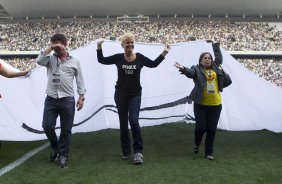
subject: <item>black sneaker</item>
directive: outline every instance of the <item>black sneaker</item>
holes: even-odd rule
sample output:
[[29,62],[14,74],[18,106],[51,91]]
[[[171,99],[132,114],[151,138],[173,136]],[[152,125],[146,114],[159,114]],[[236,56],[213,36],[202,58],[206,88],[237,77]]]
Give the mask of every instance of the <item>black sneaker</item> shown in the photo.
[[49,158],[50,162],[53,162],[58,160],[58,155],[59,157],[58,151],[54,150],[53,150],[52,151]]
[[62,155],[60,155],[59,158],[59,167],[62,168],[68,168],[68,158]]
[[194,148],[194,153],[197,154],[199,153],[199,146],[194,145],[193,150]]
[[130,159],[130,155],[123,155],[122,158],[123,160],[127,160]]
[[139,165],[143,163],[143,154],[141,153],[135,153],[133,157],[133,164]]

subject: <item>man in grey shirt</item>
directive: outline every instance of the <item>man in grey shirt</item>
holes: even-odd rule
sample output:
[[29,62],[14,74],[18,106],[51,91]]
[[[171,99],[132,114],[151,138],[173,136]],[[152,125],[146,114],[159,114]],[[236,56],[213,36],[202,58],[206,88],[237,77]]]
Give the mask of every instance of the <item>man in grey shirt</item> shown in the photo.
[[[71,137],[71,130],[73,125],[75,110],[75,104],[73,82],[74,78],[76,79],[77,89],[77,93],[79,94],[79,98],[76,104],[78,110],[82,110],[85,98],[84,95],[86,91],[79,61],[68,54],[67,49],[67,38],[62,34],[54,34],[51,38],[51,46],[40,52],[36,61],[38,64],[47,68],[48,83],[46,91],[47,95],[45,102],[42,126],[48,139],[49,139],[52,150],[50,157],[50,161],[53,162],[59,158],[59,164],[60,168],[68,168],[68,160]],[[59,114],[60,118],[61,130],[59,140],[55,132],[56,120]],[[49,55],[52,50],[54,51],[54,55]]]

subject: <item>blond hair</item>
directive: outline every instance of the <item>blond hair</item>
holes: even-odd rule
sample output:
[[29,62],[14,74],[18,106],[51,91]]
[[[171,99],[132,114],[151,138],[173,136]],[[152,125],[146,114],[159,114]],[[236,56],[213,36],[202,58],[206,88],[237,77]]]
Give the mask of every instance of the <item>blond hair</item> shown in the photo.
[[122,45],[126,40],[130,39],[134,39],[132,40],[135,41],[135,36],[131,33],[124,33],[126,34],[122,35],[121,40]]

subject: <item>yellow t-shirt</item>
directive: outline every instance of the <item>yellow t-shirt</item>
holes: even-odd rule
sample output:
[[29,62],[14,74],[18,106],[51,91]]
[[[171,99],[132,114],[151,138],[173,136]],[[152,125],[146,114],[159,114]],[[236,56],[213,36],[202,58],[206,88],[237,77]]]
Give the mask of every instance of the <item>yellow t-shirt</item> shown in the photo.
[[218,89],[218,85],[217,76],[215,72],[211,69],[205,69],[205,74],[207,81],[205,89],[204,87],[203,95],[201,103],[201,105],[206,105],[211,106],[220,105],[222,100],[221,97],[220,93]]

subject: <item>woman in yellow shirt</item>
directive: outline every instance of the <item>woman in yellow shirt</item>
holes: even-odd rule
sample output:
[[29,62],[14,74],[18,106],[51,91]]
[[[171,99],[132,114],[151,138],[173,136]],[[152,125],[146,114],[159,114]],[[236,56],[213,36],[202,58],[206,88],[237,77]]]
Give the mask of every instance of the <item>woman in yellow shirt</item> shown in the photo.
[[222,64],[222,56],[219,43],[214,43],[209,40],[206,42],[212,42],[212,45],[215,57],[215,60],[213,60],[212,56],[209,52],[205,52],[201,54],[199,60],[199,64],[190,68],[185,67],[177,62],[175,63],[175,67],[178,68],[181,73],[185,75],[189,78],[193,79],[195,85],[189,96],[189,97],[194,103],[194,112],[196,124],[195,127],[195,139],[194,150],[195,154],[198,154],[200,145],[202,141],[203,136],[206,132],[205,149],[205,158],[209,160],[214,160],[213,152],[213,148],[217,126],[221,111],[222,107],[221,102],[221,96],[220,94],[223,90],[223,80],[224,76],[221,69],[220,65]]

